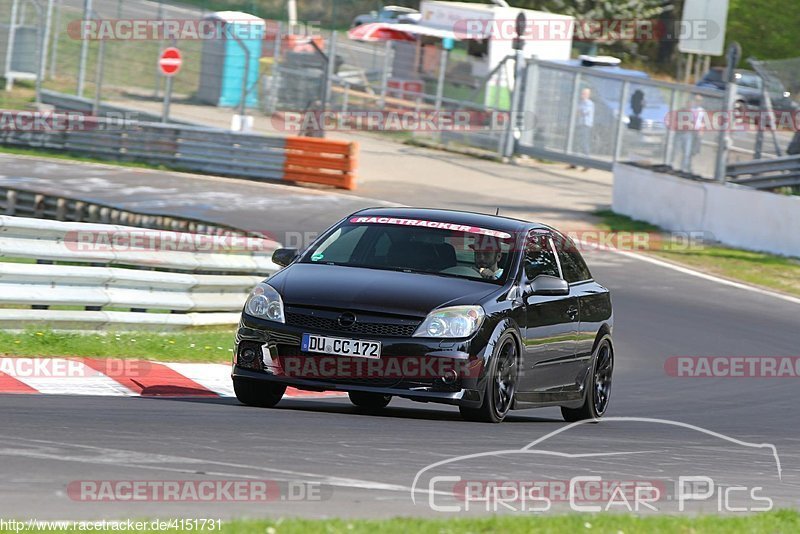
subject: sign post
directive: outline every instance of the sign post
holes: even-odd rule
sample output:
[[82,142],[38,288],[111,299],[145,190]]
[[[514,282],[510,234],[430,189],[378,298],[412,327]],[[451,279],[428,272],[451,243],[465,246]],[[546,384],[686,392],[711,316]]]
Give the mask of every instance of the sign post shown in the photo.
[[168,122],[169,118],[169,111],[171,100],[173,78],[180,70],[182,63],[182,56],[180,50],[174,47],[169,47],[162,51],[158,61],[158,65],[161,73],[167,78],[162,117],[162,123]]
[[[523,53],[525,46],[524,38],[527,22],[526,17],[524,12],[520,11],[516,19],[515,27],[516,33],[513,43],[513,48],[515,52],[514,59],[514,83],[511,94],[511,106],[505,140],[506,144],[503,150],[503,156],[509,158],[513,156],[516,140],[516,132],[522,125],[518,123],[518,116],[521,105],[521,100],[523,88],[523,81],[525,70],[525,61]],[[497,91],[501,89],[498,86]]]
[[715,169],[715,180],[723,184],[726,180],[727,162],[729,143],[729,136],[727,130],[733,122],[735,112],[735,104],[737,92],[737,87],[734,81],[735,70],[741,58],[742,50],[738,42],[734,42],[729,45],[727,56],[727,64],[724,75],[725,87],[725,95],[723,112],[727,115],[727,119],[720,128],[718,135],[717,145],[717,153]]

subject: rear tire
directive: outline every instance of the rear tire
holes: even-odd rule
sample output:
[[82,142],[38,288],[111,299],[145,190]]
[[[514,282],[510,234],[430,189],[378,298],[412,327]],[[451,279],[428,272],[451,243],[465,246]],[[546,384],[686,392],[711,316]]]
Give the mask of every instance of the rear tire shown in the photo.
[[517,345],[514,337],[510,332],[506,332],[498,340],[495,351],[492,355],[482,404],[479,408],[459,407],[460,413],[465,420],[476,422],[499,423],[503,421],[513,405],[518,370]]
[[595,350],[592,369],[587,379],[586,395],[583,405],[576,409],[561,407],[562,417],[568,422],[575,422],[585,420],[598,420],[606,413],[610,397],[613,372],[614,358],[612,346],[608,338],[603,338]]
[[385,408],[390,402],[392,397],[389,395],[383,395],[374,393],[366,392],[353,391],[348,393],[351,403],[360,408],[371,411],[376,411]]
[[235,395],[240,402],[249,406],[269,408],[273,407],[278,404],[286,390],[285,385],[271,383],[234,377],[233,382]]

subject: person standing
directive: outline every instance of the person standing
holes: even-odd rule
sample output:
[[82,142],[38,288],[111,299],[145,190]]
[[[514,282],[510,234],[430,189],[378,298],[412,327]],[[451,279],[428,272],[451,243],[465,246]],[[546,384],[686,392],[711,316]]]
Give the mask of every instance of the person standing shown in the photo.
[[693,159],[700,152],[702,139],[700,133],[703,127],[705,109],[702,106],[703,97],[700,95],[695,95],[690,110],[691,113],[690,118],[691,125],[690,129],[683,130],[679,132],[680,138],[680,145],[682,155],[680,169],[683,173],[692,174]]
[[[595,113],[595,107],[594,103],[591,99],[591,88],[583,88],[580,94],[580,99],[577,110],[576,118],[575,139],[577,153],[589,158],[591,151],[591,139]],[[577,167],[570,165],[571,170]],[[588,167],[584,167],[584,171],[588,170]]]

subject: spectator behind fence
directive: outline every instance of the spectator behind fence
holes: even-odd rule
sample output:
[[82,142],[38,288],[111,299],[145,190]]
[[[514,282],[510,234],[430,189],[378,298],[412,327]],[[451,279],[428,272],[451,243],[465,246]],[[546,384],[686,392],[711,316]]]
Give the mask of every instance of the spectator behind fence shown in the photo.
[[692,167],[694,157],[700,153],[702,139],[699,133],[702,129],[705,110],[702,106],[703,97],[700,95],[695,95],[691,106],[692,120],[690,128],[682,130],[678,132],[679,140],[679,145],[681,152],[681,160],[680,171],[691,174],[693,173]]
[[[591,144],[592,130],[594,125],[595,109],[594,103],[591,99],[591,88],[583,88],[580,95],[580,100],[577,108],[574,139],[577,149],[577,153],[588,158],[591,152]],[[576,165],[570,165],[569,169],[575,169]],[[588,167],[584,167],[584,171],[588,170]]]

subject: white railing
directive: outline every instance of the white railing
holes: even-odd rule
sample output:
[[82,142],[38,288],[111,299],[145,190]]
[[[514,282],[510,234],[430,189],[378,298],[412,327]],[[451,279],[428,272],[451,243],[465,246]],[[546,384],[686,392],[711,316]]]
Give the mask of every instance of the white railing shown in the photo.
[[269,258],[279,244],[269,239],[242,236],[212,236],[111,225],[65,222],[5,216],[0,216],[0,328],[18,328],[32,324],[71,329],[120,328],[178,328],[236,323],[243,303],[252,287],[278,269]]

